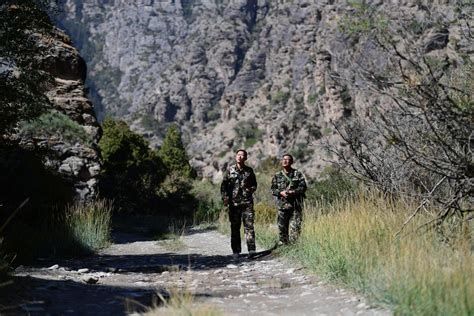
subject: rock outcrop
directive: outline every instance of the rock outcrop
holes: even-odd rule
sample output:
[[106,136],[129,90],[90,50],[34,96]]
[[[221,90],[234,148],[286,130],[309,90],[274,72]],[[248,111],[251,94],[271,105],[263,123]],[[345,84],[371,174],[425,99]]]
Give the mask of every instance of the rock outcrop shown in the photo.
[[87,96],[84,82],[86,75],[86,63],[73,46],[68,36],[61,30],[55,29],[53,34],[40,36],[38,44],[45,53],[40,58],[41,68],[48,72],[54,79],[53,84],[46,93],[51,102],[56,110],[64,114],[80,129],[78,138],[68,138],[61,136],[61,131],[57,131],[51,135],[43,135],[37,132],[33,136],[22,139],[22,143],[26,146],[48,149],[52,154],[48,156],[47,165],[71,181],[74,187],[76,201],[87,201],[93,199],[97,193],[98,176],[100,169],[100,155],[97,144],[101,134],[101,129],[96,119],[93,105]]
[[[126,119],[134,130],[146,135],[154,146],[159,146],[166,126],[173,122],[180,124],[192,163],[204,176],[218,179],[222,168],[231,158],[235,149],[242,147],[250,152],[250,165],[257,165],[267,157],[280,155],[284,152],[292,152],[308,176],[316,176],[332,157],[322,149],[326,142],[340,147],[340,141],[331,123],[346,119],[357,113],[365,113],[374,100],[370,92],[363,88],[356,74],[370,61],[370,67],[383,68],[387,59],[369,42],[349,38],[340,32],[341,16],[355,9],[347,1],[338,1],[202,0],[161,1],[155,0],[121,1],[99,0],[66,0],[64,11],[58,22],[69,32],[88,62],[92,94],[109,114]],[[399,1],[385,2],[375,0],[367,2],[389,16],[423,26],[418,36],[426,52],[441,51],[456,59],[459,54],[473,54],[472,43],[459,40],[459,25],[455,23],[453,6],[444,1],[424,4],[419,1]],[[442,30],[426,22],[436,14],[446,23]]]

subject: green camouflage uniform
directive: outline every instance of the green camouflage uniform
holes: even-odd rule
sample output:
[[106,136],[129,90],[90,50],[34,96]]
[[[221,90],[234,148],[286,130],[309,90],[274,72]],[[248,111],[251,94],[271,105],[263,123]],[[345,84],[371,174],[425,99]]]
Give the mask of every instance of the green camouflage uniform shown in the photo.
[[[300,236],[302,221],[302,214],[303,200],[305,196],[305,192],[307,188],[305,179],[302,173],[295,169],[291,169],[287,175],[282,169],[273,176],[271,188],[272,193],[276,198],[278,209],[278,218],[279,238],[280,242],[287,244],[289,241],[294,242]],[[280,195],[280,192],[292,190],[296,193],[290,197],[286,198]]]
[[257,186],[256,178],[252,168],[245,166],[240,170],[236,165],[232,165],[226,171],[221,186],[221,191],[222,199],[228,198],[229,208],[229,218],[231,225],[231,245],[233,253],[241,253],[241,247],[240,228],[243,221],[245,235],[248,251],[255,251],[256,247],[255,244],[254,217],[255,213],[253,207],[253,194],[256,190]]

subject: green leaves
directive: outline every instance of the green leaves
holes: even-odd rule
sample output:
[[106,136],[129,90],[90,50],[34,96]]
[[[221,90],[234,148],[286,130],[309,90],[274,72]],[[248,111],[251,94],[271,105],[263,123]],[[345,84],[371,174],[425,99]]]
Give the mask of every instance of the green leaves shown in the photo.
[[157,152],[149,148],[148,143],[142,136],[131,131],[125,122],[106,119],[103,124],[103,136],[99,143],[102,152],[103,160],[103,168],[101,176],[100,189],[102,194],[106,197],[115,200],[115,204],[119,209],[127,211],[135,211],[148,212],[152,211],[157,201],[158,197],[156,193],[167,173],[162,161],[158,156]]
[[189,179],[195,177],[195,172],[190,165],[178,128],[174,124],[169,128],[160,150],[154,150],[150,148],[148,143],[142,136],[131,131],[125,122],[106,119],[103,124],[103,137],[99,143],[103,158],[103,167],[100,192],[106,197],[114,200],[119,209],[130,212],[149,213],[163,211],[163,207],[176,206],[188,198],[191,188]]
[[27,0],[19,1],[5,0],[0,6],[0,110],[2,114],[0,118],[0,136],[13,132],[19,121],[29,120],[40,115],[51,104],[44,93],[45,88],[51,81],[51,77],[42,70],[38,61],[47,53],[46,48],[38,43],[50,34],[53,28],[46,13],[41,8],[50,1],[41,1]]
[[176,172],[181,174],[189,178],[195,178],[195,172],[190,165],[181,137],[181,133],[176,125],[171,125],[168,130],[163,141],[163,143],[158,153],[159,156],[162,160],[167,169],[171,172]]

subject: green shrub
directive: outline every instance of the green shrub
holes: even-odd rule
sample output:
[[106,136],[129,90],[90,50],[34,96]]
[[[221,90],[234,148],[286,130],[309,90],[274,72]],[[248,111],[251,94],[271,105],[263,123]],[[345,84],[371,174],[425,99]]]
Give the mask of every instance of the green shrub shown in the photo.
[[244,147],[247,148],[251,147],[257,143],[257,139],[255,138],[249,138],[247,139],[246,139],[244,143]]
[[316,94],[312,94],[308,96],[307,101],[311,104],[317,103],[316,102],[318,99],[318,95]]
[[221,200],[220,189],[219,185],[214,184],[208,180],[195,180],[193,183],[193,187],[191,193],[197,201],[197,207],[195,215],[195,223],[201,223],[205,222],[210,223],[214,223],[218,218],[223,205]]
[[51,107],[51,103],[45,93],[48,85],[53,83],[53,77],[43,70],[38,60],[46,56],[49,52],[44,45],[38,45],[37,40],[40,37],[46,38],[53,35],[53,26],[50,22],[47,13],[43,10],[49,1],[43,0],[24,0],[20,2],[14,1],[2,1],[0,12],[0,55],[2,59],[2,65],[0,85],[0,136],[15,133],[19,122],[34,119],[43,113],[46,109]]
[[295,148],[291,150],[291,152],[295,159],[302,162],[303,162],[309,159],[308,158],[314,151],[313,149],[308,147],[307,144],[303,143],[300,143],[296,144]]
[[360,36],[376,30],[380,31],[384,31],[388,27],[388,23],[387,19],[383,15],[376,11],[376,6],[366,4],[361,1],[352,1],[350,4],[353,9],[349,14],[343,15],[339,23],[339,28],[341,32],[351,37],[357,38]]
[[332,203],[354,195],[357,191],[357,186],[352,178],[336,169],[329,167],[321,175],[324,180],[315,181],[309,184],[306,194],[308,202],[312,204],[321,202],[326,203]]
[[290,96],[290,92],[277,91],[271,98],[271,104],[274,105],[282,103],[286,103],[289,100]]
[[163,199],[168,199],[172,201],[176,201],[184,199],[189,193],[191,189],[191,184],[188,178],[181,173],[173,171],[168,175],[167,175],[163,182],[160,186],[157,191],[159,196]]
[[118,210],[133,212],[151,212],[156,211],[156,206],[158,201],[158,197],[157,193],[160,185],[163,181],[167,174],[167,170],[160,157],[157,152],[150,149],[146,140],[141,136],[131,131],[125,122],[106,119],[103,124],[103,136],[99,143],[102,152],[103,160],[103,167],[101,172],[100,191],[103,197],[113,200]]
[[273,175],[275,173],[279,170],[280,170],[281,166],[280,162],[277,157],[271,156],[262,160],[257,170],[258,173],[271,174]]
[[86,132],[83,127],[66,115],[55,110],[51,110],[32,120],[22,122],[20,126],[20,133],[22,136],[33,137],[43,136],[48,137],[56,137],[67,143],[71,143],[80,142],[88,144],[92,143],[92,138]]
[[234,129],[236,133],[240,139],[244,139],[244,147],[247,148],[252,146],[258,142],[261,138],[263,134],[262,130],[258,129],[257,124],[253,119],[249,120],[248,120],[240,122],[238,124]]

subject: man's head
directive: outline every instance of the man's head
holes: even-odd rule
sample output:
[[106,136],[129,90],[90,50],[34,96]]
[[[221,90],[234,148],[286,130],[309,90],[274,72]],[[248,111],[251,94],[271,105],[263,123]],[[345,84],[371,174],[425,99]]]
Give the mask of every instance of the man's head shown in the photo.
[[293,156],[289,154],[285,154],[282,156],[281,163],[282,167],[286,169],[287,168],[291,168],[291,166],[293,163]]
[[235,159],[238,164],[243,164],[247,159],[247,155],[248,157],[247,151],[243,149],[238,149],[240,150],[237,150]]

